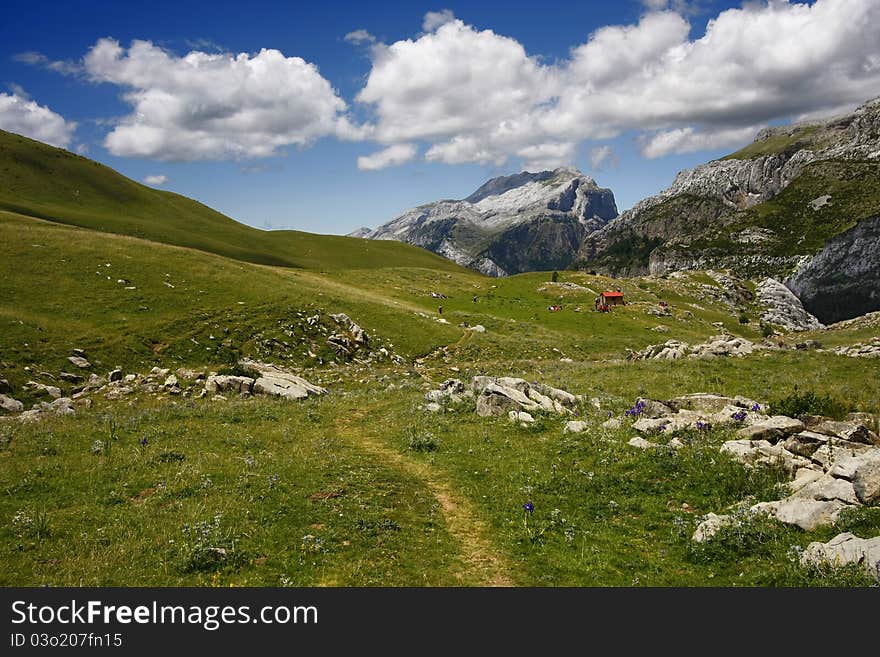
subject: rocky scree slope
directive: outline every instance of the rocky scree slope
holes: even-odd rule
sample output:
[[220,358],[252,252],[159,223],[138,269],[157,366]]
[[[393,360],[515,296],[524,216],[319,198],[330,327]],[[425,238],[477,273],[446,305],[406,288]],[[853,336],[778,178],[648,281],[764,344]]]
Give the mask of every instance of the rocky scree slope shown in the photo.
[[574,169],[561,168],[537,173],[527,172],[491,179],[465,199],[437,201],[414,208],[365,235],[361,228],[352,235],[378,240],[397,240],[425,248],[463,265],[492,276],[504,276],[528,271],[562,269],[569,266],[583,240],[618,214],[613,194],[609,189],[600,188],[594,180]]
[[873,99],[848,115],[818,123],[768,128],[760,132],[753,144],[734,154],[679,173],[670,188],[638,204],[586,238],[576,258],[576,266],[616,275],[632,276],[692,269],[726,269],[746,278],[773,277],[786,283],[801,299],[807,309],[826,324],[880,308],[880,297],[861,293],[880,277],[880,240],[876,239],[880,214],[880,99]]

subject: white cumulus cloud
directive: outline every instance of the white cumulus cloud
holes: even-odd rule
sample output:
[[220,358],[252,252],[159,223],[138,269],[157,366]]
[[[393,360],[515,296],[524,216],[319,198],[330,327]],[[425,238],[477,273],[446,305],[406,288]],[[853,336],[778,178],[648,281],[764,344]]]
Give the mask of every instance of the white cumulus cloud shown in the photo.
[[443,9],[437,12],[430,11],[425,14],[422,27],[424,32],[430,32],[447,23],[452,22],[455,18],[454,13],[449,9]]
[[344,41],[358,45],[365,43],[370,44],[375,43],[376,39],[371,33],[364,29],[358,29],[347,33],[344,37]]
[[164,184],[168,181],[168,177],[163,174],[157,174],[155,175],[149,175],[144,178],[143,181],[145,184],[153,186],[160,186]]
[[70,143],[77,126],[75,122],[66,120],[62,116],[45,106],[40,105],[28,97],[19,87],[13,94],[0,93],[0,129],[19,134],[58,147],[67,147]]
[[179,57],[147,41],[133,41],[128,50],[110,38],[99,40],[84,57],[85,72],[93,81],[111,83],[124,88],[123,99],[132,106],[133,112],[120,120],[107,136],[104,144],[113,155],[144,157],[169,161],[271,157],[288,146],[306,146],[324,136],[335,135],[345,138],[355,138],[361,135],[345,116],[346,105],[314,65],[298,57],[288,57],[277,50],[265,49],[256,54],[209,53],[194,51]]
[[358,133],[388,147],[395,144],[425,142],[425,159],[453,164],[467,162],[499,165],[514,157],[528,164],[567,164],[581,142],[609,139],[630,131],[637,133],[643,154],[649,157],[744,145],[764,124],[801,115],[820,115],[854,105],[880,93],[880,3],[875,0],[817,0],[811,4],[781,0],[745,3],[741,8],[724,10],[708,23],[704,34],[694,37],[686,11],[700,3],[645,0],[646,13],[634,24],[605,26],[593,32],[563,60],[547,64],[514,39],[469,25],[451,15],[426,15],[420,36],[372,47],[372,68],[356,99],[372,110],[373,121]]
[[399,165],[407,162],[413,159],[417,152],[416,146],[412,144],[395,144],[367,156],[360,156],[357,160],[357,165],[359,169],[369,171],[381,169],[386,167]]

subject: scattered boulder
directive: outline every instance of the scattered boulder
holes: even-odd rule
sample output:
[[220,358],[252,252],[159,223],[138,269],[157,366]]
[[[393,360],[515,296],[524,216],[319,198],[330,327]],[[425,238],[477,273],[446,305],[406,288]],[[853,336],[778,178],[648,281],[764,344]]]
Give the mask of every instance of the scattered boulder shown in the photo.
[[663,403],[655,400],[638,398],[635,405],[641,409],[641,416],[645,418],[659,418],[671,415],[673,411],[670,407]]
[[92,367],[90,362],[82,356],[76,355],[68,356],[67,360],[72,364],[77,367],[81,369],[88,369]]
[[880,536],[869,539],[862,539],[848,532],[838,535],[826,543],[816,542],[810,543],[802,555],[800,561],[803,566],[828,564],[836,567],[852,564],[862,565],[874,578],[880,581]]
[[533,423],[535,420],[533,416],[529,413],[524,411],[518,411],[512,410],[508,412],[508,417],[511,422],[517,422],[521,424],[526,425]]
[[651,449],[660,447],[662,446],[657,443],[652,442],[640,437],[634,437],[628,441],[628,445],[640,449]]
[[750,466],[770,466],[779,467],[793,475],[800,468],[809,467],[810,461],[789,452],[779,445],[773,445],[765,440],[740,439],[724,442],[719,451],[731,456],[745,465]]
[[860,422],[844,421],[845,422],[827,420],[822,422],[814,427],[814,431],[823,434],[836,437],[846,441],[872,445],[880,444],[880,437],[866,426]]
[[0,409],[10,413],[20,413],[24,407],[21,402],[3,394],[0,394]]
[[837,500],[854,505],[860,505],[852,482],[834,477],[828,473],[802,486],[790,498],[802,498],[823,501]]
[[737,431],[737,437],[750,440],[768,440],[772,442],[776,442],[793,434],[801,432],[805,429],[805,425],[799,420],[780,415],[770,417],[763,421],[743,428]]
[[205,384],[205,388],[208,393],[228,392],[237,393],[251,393],[254,383],[254,379],[250,377],[229,375],[213,375],[208,377]]
[[580,433],[586,430],[589,426],[587,422],[576,420],[572,421],[567,421],[563,429],[563,433]]
[[641,418],[632,424],[632,428],[639,433],[643,435],[652,435],[660,432],[666,430],[670,423],[670,418]]
[[84,378],[80,375],[66,372],[60,372],[59,377],[61,380],[70,383],[77,384],[82,382]]
[[[683,409],[707,412],[712,413],[724,410],[729,406],[742,407],[746,407],[746,403],[752,400],[749,400],[745,403],[740,403],[737,399],[709,393],[695,393],[673,398],[665,402],[672,411],[678,411]],[[750,406],[757,402],[751,402]]]
[[253,382],[251,391],[255,394],[268,395],[290,400],[304,399],[311,395],[322,395],[328,392],[325,388],[314,385],[303,378],[293,374],[275,365],[246,360],[238,363],[248,371],[254,372],[256,377]]
[[30,391],[34,396],[48,396],[57,399],[61,397],[61,392],[60,388],[43,384],[35,381],[29,381],[22,387],[26,390]]
[[696,528],[692,536],[692,541],[699,543],[703,543],[710,540],[722,529],[733,524],[733,517],[729,515],[719,515],[709,512]]
[[783,447],[787,450],[795,454],[805,457],[810,458],[821,445],[828,442],[829,436],[811,431],[802,431],[802,432],[792,435],[785,440]]
[[327,340],[331,347],[336,351],[337,355],[345,359],[351,359],[359,349],[368,348],[369,344],[369,337],[364,329],[354,322],[349,316],[344,313],[332,314],[329,316],[338,326],[341,330],[330,335]]
[[845,503],[838,500],[823,501],[806,498],[798,498],[790,497],[783,500],[759,503],[750,508],[752,512],[766,514],[786,524],[795,525],[806,531],[812,531],[820,527],[834,524],[837,520],[841,511],[849,506]]
[[601,424],[601,427],[608,430],[618,430],[622,425],[622,421],[618,418],[610,418]]
[[852,478],[852,484],[856,494],[861,502],[865,504],[874,504],[880,502],[880,450],[874,449],[868,453],[864,454],[855,468],[854,474]]
[[509,415],[511,411],[531,414],[538,413],[570,414],[579,401],[578,397],[566,391],[541,383],[532,383],[523,379],[512,377],[495,377],[479,375],[473,377],[469,387],[457,379],[450,379],[442,383],[438,389],[428,391],[424,398],[431,403],[442,403],[448,400],[459,402],[476,397],[476,413],[482,417]]
[[108,381],[111,382],[122,381],[124,374],[122,368],[117,368],[108,373]]
[[834,353],[850,357],[867,358],[880,358],[880,337],[876,337],[867,343],[859,343],[849,346],[840,347],[834,350]]
[[428,402],[440,404],[447,403],[459,403],[468,398],[473,398],[474,394],[472,390],[468,389],[462,381],[452,378],[444,381],[440,384],[439,389],[430,390],[425,394],[425,398]]
[[629,353],[627,359],[634,360],[673,360],[685,357],[694,358],[701,358],[731,356],[743,357],[758,350],[769,348],[764,344],[757,344],[743,338],[725,334],[721,334],[710,338],[707,342],[693,345],[676,340],[669,340],[662,344],[650,345],[643,350]]
[[482,391],[477,399],[476,413],[482,417],[506,415],[511,410],[542,410],[540,406],[517,389],[495,383],[491,383]]
[[789,482],[788,486],[789,490],[794,494],[809,484],[819,480],[825,476],[821,470],[814,469],[811,467],[798,468],[793,481]]
[[9,383],[7,379],[3,378],[0,378],[0,394],[10,393],[12,392],[12,388]]

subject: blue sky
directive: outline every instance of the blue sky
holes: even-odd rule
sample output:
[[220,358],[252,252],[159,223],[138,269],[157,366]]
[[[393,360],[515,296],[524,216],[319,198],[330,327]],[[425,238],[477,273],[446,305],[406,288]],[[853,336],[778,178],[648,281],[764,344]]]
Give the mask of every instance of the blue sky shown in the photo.
[[669,185],[677,171],[742,147],[761,126],[844,111],[880,93],[880,4],[876,0],[750,1],[622,0],[618,2],[373,2],[369,3],[221,2],[47,2],[6,0],[0,30],[0,127],[79,151],[130,176],[194,198],[250,225],[337,234],[385,222],[408,207],[440,198],[463,198],[491,176],[558,165],[574,165],[614,191],[621,210]]

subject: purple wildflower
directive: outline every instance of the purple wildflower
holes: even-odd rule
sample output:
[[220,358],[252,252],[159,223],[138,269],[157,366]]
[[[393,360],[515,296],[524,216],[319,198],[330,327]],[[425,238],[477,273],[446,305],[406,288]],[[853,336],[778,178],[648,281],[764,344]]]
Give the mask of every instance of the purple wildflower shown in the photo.
[[747,415],[745,411],[738,411],[734,413],[731,416],[735,421],[740,422],[744,421]]
[[524,511],[528,513],[532,513],[534,510],[534,505],[532,501],[527,501],[523,506]]
[[708,423],[700,420],[699,419],[696,423],[696,428],[699,430],[704,430],[708,428]]
[[144,436],[139,442],[142,447],[146,447],[148,443],[148,440],[146,436]]
[[751,408],[751,410],[755,412],[759,412],[761,411],[761,407],[759,403],[755,403]]

